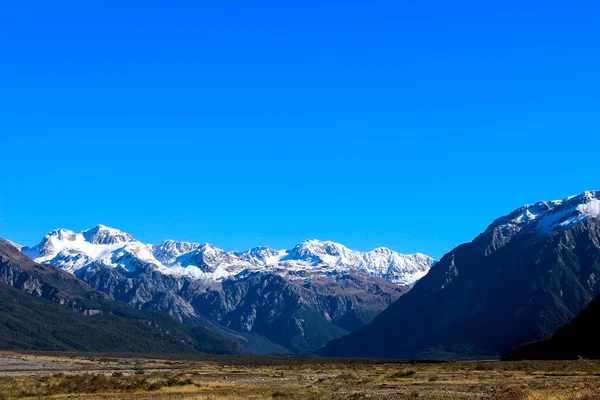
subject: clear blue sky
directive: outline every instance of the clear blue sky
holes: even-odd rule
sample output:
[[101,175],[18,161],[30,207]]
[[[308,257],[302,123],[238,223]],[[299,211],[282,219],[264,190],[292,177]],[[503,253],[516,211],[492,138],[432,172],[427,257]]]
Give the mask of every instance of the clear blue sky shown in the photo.
[[148,243],[167,238],[209,242],[231,251],[261,244],[285,249],[306,238],[335,240],[362,251],[383,245],[402,252],[424,252],[437,257],[479,233],[495,218],[525,203],[557,198],[600,187],[600,31],[598,2],[508,1],[501,2],[463,1],[262,2],[144,1],[112,2],[7,0],[0,5],[0,236],[25,244],[36,244],[46,232],[59,226],[79,230],[101,223],[119,228]]

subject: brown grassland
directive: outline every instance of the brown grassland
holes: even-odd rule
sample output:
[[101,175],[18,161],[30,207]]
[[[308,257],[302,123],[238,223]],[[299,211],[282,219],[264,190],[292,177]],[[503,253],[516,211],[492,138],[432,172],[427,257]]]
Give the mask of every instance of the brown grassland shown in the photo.
[[210,400],[259,399],[459,399],[563,399],[600,400],[600,362],[586,360],[568,361],[480,362],[424,363],[405,361],[307,358],[292,357],[174,356],[155,355],[137,356],[118,354],[10,353],[0,353],[0,399],[150,399],[155,400],[196,399]]

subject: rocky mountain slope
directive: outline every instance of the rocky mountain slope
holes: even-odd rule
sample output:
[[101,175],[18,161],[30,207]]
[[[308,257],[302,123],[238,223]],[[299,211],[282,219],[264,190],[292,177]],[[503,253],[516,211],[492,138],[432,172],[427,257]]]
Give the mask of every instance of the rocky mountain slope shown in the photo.
[[97,291],[72,275],[52,266],[35,263],[7,241],[0,239],[0,349],[115,351],[132,352],[200,352],[235,353],[243,352],[243,348],[236,342],[222,337],[207,328],[194,328],[178,323],[162,313],[136,311],[121,303],[109,299],[107,295]]
[[558,201],[542,202],[522,207],[498,219],[471,242],[459,246],[444,256],[428,274],[416,284],[414,288],[378,316],[368,325],[354,333],[333,341],[317,352],[322,355],[341,356],[451,358],[495,357],[523,343],[548,337],[583,310],[600,291],[600,191],[587,192]]
[[207,326],[222,333],[242,334],[247,348],[256,353],[308,353],[334,339],[360,328],[409,289],[413,283],[428,272],[434,260],[422,254],[402,255],[383,248],[364,253],[351,250],[337,243],[312,240],[301,243],[290,250],[276,250],[266,247],[259,247],[243,252],[226,252],[211,245],[168,240],[155,245],[141,243],[128,234],[105,226],[100,225],[80,233],[59,229],[47,234],[37,246],[22,248],[23,252],[41,263],[54,265],[77,276],[94,288],[137,309],[166,311],[179,321],[190,325]]

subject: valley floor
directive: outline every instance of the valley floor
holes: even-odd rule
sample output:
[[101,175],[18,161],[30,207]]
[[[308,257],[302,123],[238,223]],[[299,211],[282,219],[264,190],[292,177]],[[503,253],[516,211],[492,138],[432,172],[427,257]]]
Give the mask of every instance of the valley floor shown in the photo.
[[406,399],[570,399],[600,400],[600,362],[584,360],[568,361],[417,363],[395,361],[285,357],[186,356],[147,355],[142,357],[122,354],[21,353],[1,352],[0,357],[0,399],[146,399],[150,400],[201,399],[223,400],[244,399]]

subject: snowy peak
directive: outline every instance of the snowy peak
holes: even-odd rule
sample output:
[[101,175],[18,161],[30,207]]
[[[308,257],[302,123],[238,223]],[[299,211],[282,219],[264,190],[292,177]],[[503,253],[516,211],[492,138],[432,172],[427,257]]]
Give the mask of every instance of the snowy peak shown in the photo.
[[259,246],[243,252],[233,252],[232,254],[237,257],[241,260],[249,263],[253,266],[259,266],[276,264],[287,253],[285,250],[281,251],[276,250],[272,248],[264,246]]
[[152,251],[157,260],[166,264],[174,264],[179,257],[185,254],[193,251],[199,248],[201,246],[196,243],[187,242],[171,240],[166,240],[152,246]]
[[578,202],[576,199],[577,206],[576,208],[580,215],[590,217],[600,217],[600,191],[587,191],[580,195],[582,201]]
[[347,265],[347,263],[352,262],[349,258],[353,258],[355,252],[340,244],[329,241],[321,241],[315,239],[305,241],[295,246],[283,260],[299,260],[308,262],[314,265],[325,263],[331,266],[336,265]]
[[36,255],[42,256],[53,255],[58,251],[57,248],[61,248],[60,242],[69,241],[76,241],[76,236],[75,232],[65,229],[57,229],[46,234],[37,246],[33,247],[34,248],[25,247],[21,250],[26,251],[35,252]]
[[189,263],[198,267],[204,271],[211,272],[215,272],[221,265],[228,271],[237,273],[242,269],[248,267],[232,254],[231,254],[208,243],[204,243],[197,248],[191,255],[189,259]]
[[73,231],[66,229],[56,229],[46,235],[46,238],[56,238],[57,240],[66,241],[74,241],[76,237],[76,233]]
[[363,252],[352,250],[341,244],[329,241],[309,240],[301,243],[294,247],[281,261],[298,265],[303,264],[308,266],[341,269],[353,269],[359,272],[378,277],[401,285],[411,285],[426,274],[433,265],[436,260],[420,253],[409,255],[400,254],[386,248],[377,248],[367,252]]
[[134,240],[132,236],[119,230],[99,224],[92,228],[82,232],[82,234],[86,241],[93,244],[100,244],[105,245],[122,243],[129,242]]
[[428,270],[434,265],[435,260],[430,257],[420,253],[410,254],[400,254],[392,251],[386,248],[378,248],[369,252],[363,253],[359,271],[372,275],[376,275],[386,280],[407,285],[411,285],[427,274]]
[[71,230],[59,229],[51,232],[45,236],[39,244],[33,247],[26,247],[21,250],[31,258],[40,263],[49,263],[69,272],[73,273],[93,265],[98,265],[116,268],[123,268],[130,271],[134,270],[140,263],[150,263],[156,268],[168,272],[154,259],[148,246],[136,240],[130,235],[113,228],[102,225],[98,225],[90,229],[77,233]]
[[515,232],[525,230],[539,234],[550,234],[570,227],[591,218],[596,218],[600,217],[600,191],[587,191],[575,196],[571,196],[561,200],[545,201],[539,202],[532,205],[526,205],[519,208],[507,215],[497,219],[487,228],[485,232],[497,230],[511,230]]
[[233,276],[251,266],[250,264],[241,260],[233,254],[218,248],[208,243],[200,244],[195,243],[170,240],[166,240],[156,245],[151,246],[153,257],[172,273],[177,275],[186,276],[193,279],[199,279],[218,280]]
[[75,249],[90,248],[90,245],[114,245],[134,241],[131,235],[122,232],[118,230],[101,225],[96,225],[95,227],[84,231],[78,234],[71,230],[65,229],[57,229],[48,233],[44,237],[39,244],[33,247],[24,247],[23,251],[27,252],[31,257],[32,254],[38,257],[49,257],[54,256],[62,251]]

